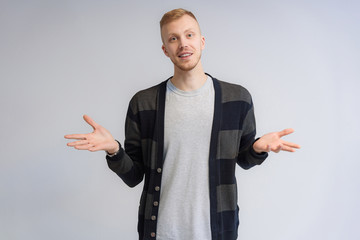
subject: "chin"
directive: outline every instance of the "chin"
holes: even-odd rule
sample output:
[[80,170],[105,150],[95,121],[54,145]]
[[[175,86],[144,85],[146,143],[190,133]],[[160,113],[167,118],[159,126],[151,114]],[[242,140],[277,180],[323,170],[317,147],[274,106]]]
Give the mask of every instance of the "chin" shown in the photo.
[[177,66],[180,70],[185,71],[189,71],[193,70],[196,66],[196,65],[192,66]]
[[201,55],[192,55],[193,58],[188,60],[189,61],[184,62],[175,58],[176,59],[170,58],[170,59],[176,67],[177,68],[181,70],[181,71],[188,72],[194,69],[199,65],[201,57]]
[[196,63],[190,63],[184,64],[174,63],[176,67],[183,71],[190,71],[197,67],[199,62],[198,60]]

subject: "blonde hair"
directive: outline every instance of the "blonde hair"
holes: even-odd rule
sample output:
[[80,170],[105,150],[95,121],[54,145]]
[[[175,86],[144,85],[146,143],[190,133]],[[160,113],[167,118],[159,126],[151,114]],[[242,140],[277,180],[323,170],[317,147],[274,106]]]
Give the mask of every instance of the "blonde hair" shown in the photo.
[[171,22],[176,20],[185,15],[187,15],[191,17],[197,21],[197,20],[193,13],[187,10],[180,8],[178,8],[170,11],[164,14],[160,22],[160,28],[161,30],[163,26]]

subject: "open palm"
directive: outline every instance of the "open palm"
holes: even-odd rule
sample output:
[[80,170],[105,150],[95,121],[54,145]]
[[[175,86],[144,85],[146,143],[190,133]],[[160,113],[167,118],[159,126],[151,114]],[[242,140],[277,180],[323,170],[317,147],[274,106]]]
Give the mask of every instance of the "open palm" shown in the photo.
[[294,132],[294,130],[290,128],[283,130],[279,132],[272,132],[264,135],[253,144],[253,149],[254,147],[255,152],[259,153],[264,152],[268,152],[272,151],[277,153],[282,150],[283,151],[294,152],[295,150],[300,148],[301,147],[297,144],[285,141],[281,139],[282,137],[292,133]]
[[96,123],[93,119],[86,115],[82,116],[86,122],[93,128],[93,132],[85,134],[75,134],[65,135],[65,138],[77,140],[78,141],[71,142],[67,144],[69,146],[79,150],[88,150],[92,152],[102,150],[106,151],[109,153],[113,153],[117,152],[119,148],[118,144],[113,137],[109,131],[100,125]]

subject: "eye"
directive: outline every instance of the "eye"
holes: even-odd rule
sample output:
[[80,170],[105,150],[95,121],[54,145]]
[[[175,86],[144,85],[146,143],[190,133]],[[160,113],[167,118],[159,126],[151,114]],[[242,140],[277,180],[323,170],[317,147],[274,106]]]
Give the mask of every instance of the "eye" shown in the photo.
[[176,37],[172,37],[171,36],[170,41],[176,41],[178,39]]
[[194,34],[190,33],[187,35],[189,38],[193,37],[193,35]]

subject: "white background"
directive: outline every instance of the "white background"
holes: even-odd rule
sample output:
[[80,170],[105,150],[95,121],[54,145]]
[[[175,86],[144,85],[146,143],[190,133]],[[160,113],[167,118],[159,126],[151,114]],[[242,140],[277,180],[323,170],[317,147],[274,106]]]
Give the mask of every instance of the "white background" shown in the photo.
[[99,1],[19,1],[0,1],[0,128],[0,239],[88,239],[136,239],[137,211],[142,184],[131,190],[107,166],[103,152],[92,153],[68,148],[63,135],[71,133],[85,133],[93,130],[81,119],[84,113],[111,131],[116,138],[123,142],[125,116],[129,100],[138,90],[152,86],[172,75],[172,63],[162,53],[158,22],[164,13],[174,8],[182,7],[193,11],[200,23],[206,42],[202,60],[205,71],[222,80],[243,85],[252,93],[257,119],[258,135],[291,127],[297,131],[286,139],[298,143],[303,147],[295,153],[272,154],[262,165],[247,171],[237,168],[240,215],[239,240],[315,240],[360,239],[359,220],[360,183],[358,150],[359,146],[359,89],[360,65],[359,2],[347,0],[321,0],[287,1],[283,0],[209,1]]

